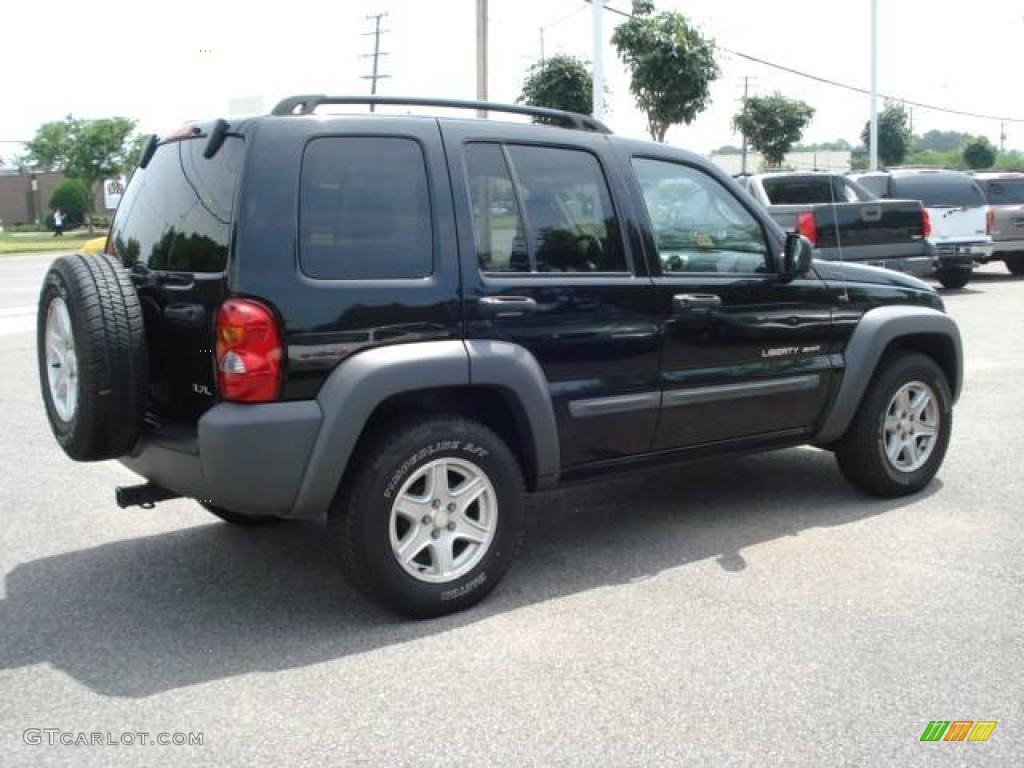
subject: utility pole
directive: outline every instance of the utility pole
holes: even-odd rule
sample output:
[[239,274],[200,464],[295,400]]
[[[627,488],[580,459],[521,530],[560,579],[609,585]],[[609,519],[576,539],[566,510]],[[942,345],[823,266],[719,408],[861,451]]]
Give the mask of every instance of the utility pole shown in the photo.
[[[741,174],[746,175],[747,173],[748,147],[747,138],[745,132],[741,132],[742,138],[742,147]],[[744,75],[743,108],[743,112],[746,112],[749,90],[749,77]]]
[[[477,0],[476,7],[476,96],[478,101],[487,101],[488,95],[488,0]],[[487,110],[478,110],[478,117],[487,118]]]
[[1004,153],[1005,151],[1006,130],[1005,129],[1005,121],[1000,121],[1000,153]]
[[[380,37],[382,33],[389,30],[381,30],[381,20],[389,14],[385,12],[367,15],[365,19],[374,21],[374,30],[363,34],[363,36],[374,36],[374,48],[372,54],[364,54],[361,58],[372,58],[372,74],[362,76],[362,79],[367,79],[371,81],[371,95],[376,95],[377,91],[377,80],[384,79],[390,77],[390,75],[380,74],[379,63],[380,58],[389,54],[380,50]],[[375,112],[375,104],[370,104],[370,111]]]
[[870,0],[871,4],[870,20],[871,34],[870,49],[871,53],[870,84],[871,91],[870,100],[869,161],[869,170],[878,171],[878,122],[877,99],[878,89],[877,80],[878,58],[877,0]]
[[604,120],[604,84],[603,61],[603,22],[604,0],[590,0],[592,9],[592,33],[593,61],[592,84],[593,117],[599,120]]

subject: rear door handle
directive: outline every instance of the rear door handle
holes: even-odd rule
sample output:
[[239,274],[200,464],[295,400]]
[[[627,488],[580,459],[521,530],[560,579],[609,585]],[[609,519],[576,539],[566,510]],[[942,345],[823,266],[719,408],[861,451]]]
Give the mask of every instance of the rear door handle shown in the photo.
[[713,309],[721,306],[722,302],[720,296],[713,294],[678,294],[673,296],[672,302],[674,310],[676,314],[684,314],[698,312],[706,313]]
[[479,299],[478,304],[483,315],[490,317],[513,317],[520,316],[534,312],[537,308],[537,303],[533,298],[521,296],[490,296]]

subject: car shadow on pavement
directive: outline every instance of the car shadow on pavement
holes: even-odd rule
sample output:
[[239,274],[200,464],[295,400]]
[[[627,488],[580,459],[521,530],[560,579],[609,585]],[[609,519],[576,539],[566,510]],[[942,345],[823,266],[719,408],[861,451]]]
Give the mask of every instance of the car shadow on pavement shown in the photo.
[[[522,607],[605,586],[628,583],[710,559],[740,579],[748,568],[743,549],[811,529],[843,525],[909,505],[913,500],[879,501],[862,495],[843,482],[830,453],[810,449],[797,449],[737,459],[657,469],[546,493],[530,500],[523,553],[502,585],[476,609],[431,621],[409,621],[394,616],[359,597],[343,582],[321,525],[296,523],[261,529],[241,529],[219,523],[106,544],[21,564],[6,575],[6,599],[0,601],[0,669],[44,663],[51,665],[97,693],[110,696],[137,697],[248,673],[296,668],[454,630]],[[934,494],[941,486],[937,480],[922,495]]]

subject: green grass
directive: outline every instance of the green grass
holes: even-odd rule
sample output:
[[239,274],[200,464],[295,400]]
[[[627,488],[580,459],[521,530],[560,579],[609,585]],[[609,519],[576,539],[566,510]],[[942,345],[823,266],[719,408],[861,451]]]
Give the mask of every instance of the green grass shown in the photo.
[[54,251],[71,251],[79,249],[89,240],[104,235],[101,230],[90,236],[86,230],[76,230],[61,237],[54,237],[51,232],[25,232],[21,233],[7,232],[0,233],[0,254],[49,252]]

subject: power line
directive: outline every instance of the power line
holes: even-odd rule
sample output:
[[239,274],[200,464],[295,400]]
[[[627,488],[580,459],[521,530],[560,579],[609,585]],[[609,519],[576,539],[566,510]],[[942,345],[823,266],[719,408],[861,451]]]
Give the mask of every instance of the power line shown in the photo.
[[[716,43],[716,47],[730,55],[827,85],[870,96],[871,90],[821,76],[728,48]],[[924,109],[956,115],[1000,122],[1024,123],[1024,118],[1009,117],[972,112],[953,108],[938,106],[887,94],[878,93],[884,99]],[[605,3],[605,9],[626,18],[634,18],[633,14],[610,6]]]

